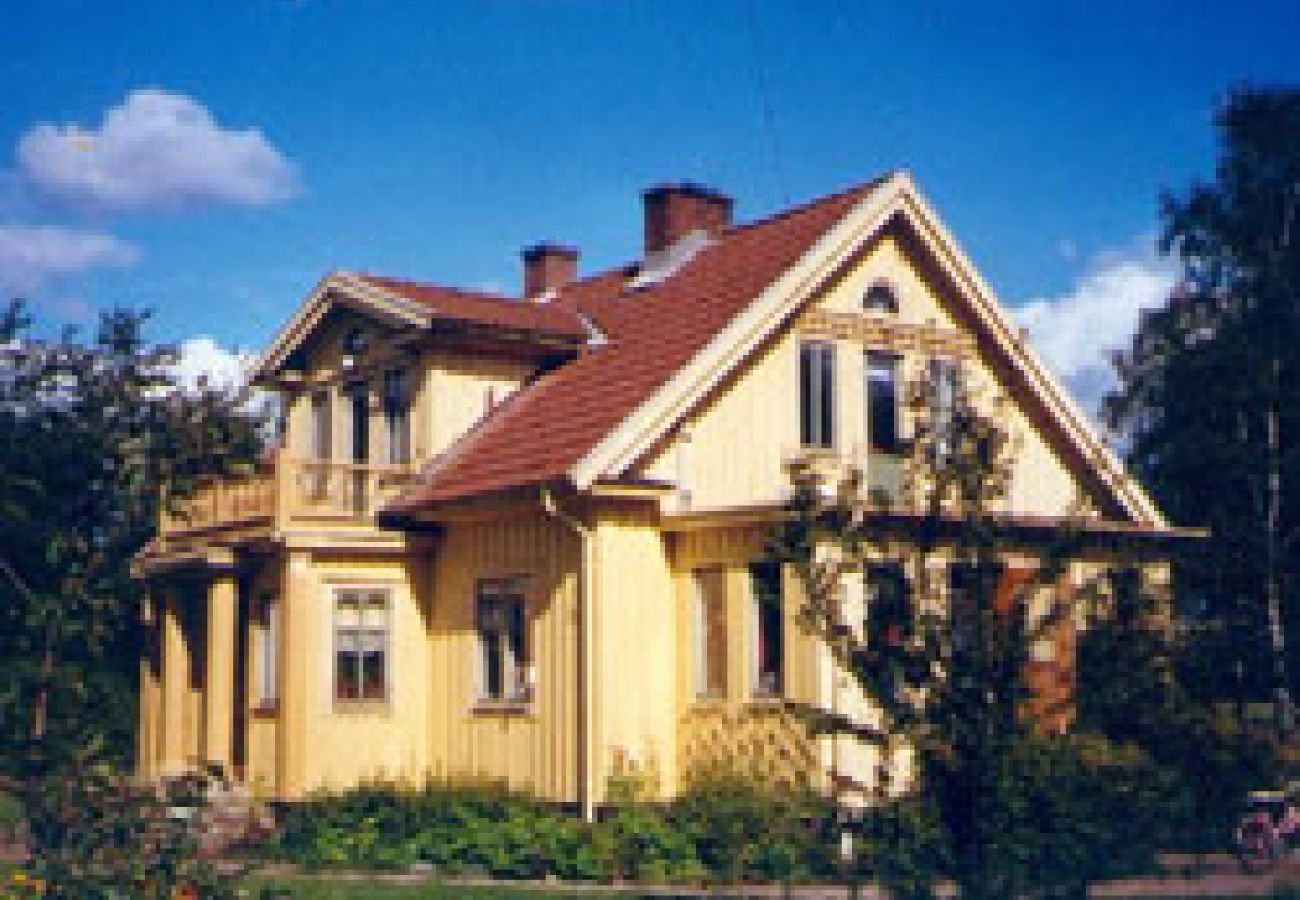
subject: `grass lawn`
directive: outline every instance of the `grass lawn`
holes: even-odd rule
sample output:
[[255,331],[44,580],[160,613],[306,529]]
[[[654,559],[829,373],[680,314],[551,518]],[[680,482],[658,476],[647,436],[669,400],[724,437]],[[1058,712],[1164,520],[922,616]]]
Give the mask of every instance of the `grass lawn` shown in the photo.
[[[245,881],[250,897],[281,896],[302,900],[335,900],[362,900],[369,897],[378,900],[439,900],[464,897],[468,900],[505,900],[509,898],[527,898],[531,900],[548,897],[555,898],[563,895],[555,891],[530,890],[522,888],[473,887],[430,883],[407,885],[359,881],[338,881],[319,879],[276,879],[250,878]],[[627,894],[608,894],[594,891],[583,891],[578,896],[595,899],[616,897],[627,898]],[[283,894],[258,894],[267,888],[282,890]]]

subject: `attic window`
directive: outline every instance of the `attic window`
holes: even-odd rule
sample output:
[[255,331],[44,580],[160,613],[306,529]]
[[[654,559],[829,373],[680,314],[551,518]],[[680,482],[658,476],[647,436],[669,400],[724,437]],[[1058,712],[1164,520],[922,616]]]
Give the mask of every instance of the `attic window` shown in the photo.
[[897,295],[894,289],[888,282],[879,281],[872,284],[864,294],[862,303],[863,311],[869,313],[897,314],[899,308]]
[[366,348],[366,337],[362,329],[358,328],[353,328],[346,333],[343,343],[343,352],[352,356],[358,356],[362,354]]

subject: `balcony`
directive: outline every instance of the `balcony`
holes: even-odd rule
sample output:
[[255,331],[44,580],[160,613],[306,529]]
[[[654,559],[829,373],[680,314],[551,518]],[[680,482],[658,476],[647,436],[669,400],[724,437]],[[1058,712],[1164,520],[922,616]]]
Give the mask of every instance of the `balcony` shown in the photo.
[[202,539],[222,537],[227,542],[267,535],[296,527],[373,526],[375,513],[412,482],[415,472],[411,466],[366,464],[289,458],[282,453],[261,471],[211,482],[198,490],[176,513],[163,513],[159,528],[159,549],[165,552]]

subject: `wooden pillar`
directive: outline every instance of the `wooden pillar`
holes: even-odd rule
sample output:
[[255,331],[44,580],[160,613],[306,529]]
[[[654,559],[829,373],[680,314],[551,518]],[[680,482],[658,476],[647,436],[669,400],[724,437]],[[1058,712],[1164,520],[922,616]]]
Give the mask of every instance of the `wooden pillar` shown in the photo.
[[206,667],[204,709],[204,757],[206,762],[220,766],[229,776],[234,756],[233,737],[236,621],[238,604],[237,580],[232,572],[220,572],[208,584],[207,599]]
[[158,758],[158,732],[159,706],[158,674],[155,667],[159,624],[159,618],[153,598],[147,594],[142,600],[141,617],[142,630],[145,641],[139,660],[138,721],[136,771],[140,776],[147,777],[156,774]]
[[311,556],[298,550],[285,553],[280,604],[279,703],[276,772],[276,793],[284,799],[300,797],[307,789],[308,714],[312,701],[310,666],[315,585],[311,573]]
[[180,594],[173,586],[165,589],[161,626],[162,654],[161,739],[159,743],[160,759],[155,774],[178,774],[185,769],[185,708],[188,702],[190,665],[186,637],[181,623]]

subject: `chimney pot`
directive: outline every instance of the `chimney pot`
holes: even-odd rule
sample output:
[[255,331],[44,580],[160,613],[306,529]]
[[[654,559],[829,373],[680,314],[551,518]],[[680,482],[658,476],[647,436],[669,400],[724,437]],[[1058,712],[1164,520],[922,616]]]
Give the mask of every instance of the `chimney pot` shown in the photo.
[[521,253],[524,265],[524,297],[532,299],[558,289],[576,279],[579,256],[579,249],[546,241],[525,248]]
[[645,250],[647,254],[663,251],[690,233],[702,230],[714,237],[731,225],[733,198],[711,188],[693,183],[683,182],[653,186],[643,192]]

